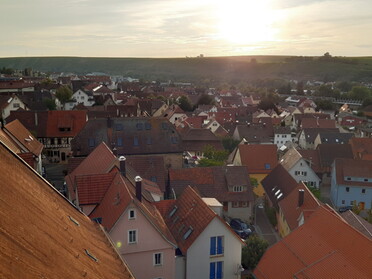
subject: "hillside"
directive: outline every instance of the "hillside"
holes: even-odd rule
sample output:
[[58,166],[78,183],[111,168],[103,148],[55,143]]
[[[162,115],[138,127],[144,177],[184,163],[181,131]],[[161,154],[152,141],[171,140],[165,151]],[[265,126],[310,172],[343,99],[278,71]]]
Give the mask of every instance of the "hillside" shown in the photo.
[[262,56],[240,56],[237,57],[178,58],[95,58],[73,57],[31,57],[9,58],[0,58],[0,68],[5,67],[16,69],[30,68],[47,73],[56,72],[73,72],[79,74],[83,74],[91,72],[102,72],[112,75],[121,75],[150,80],[164,80],[191,81],[195,82],[207,79],[211,81],[232,82],[246,81],[269,78],[296,79],[301,80],[372,81],[372,57],[360,57],[356,58],[334,57],[324,59],[317,57]]

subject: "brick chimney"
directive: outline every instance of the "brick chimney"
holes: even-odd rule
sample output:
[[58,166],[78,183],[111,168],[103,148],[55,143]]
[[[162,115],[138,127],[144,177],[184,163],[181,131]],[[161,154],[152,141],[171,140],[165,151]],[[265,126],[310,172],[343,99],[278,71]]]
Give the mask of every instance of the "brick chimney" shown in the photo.
[[119,158],[120,166],[120,173],[124,176],[126,177],[126,158],[124,156],[120,156]]
[[140,201],[142,201],[142,178],[140,176],[136,176],[135,179],[136,194],[136,198]]
[[298,207],[301,207],[303,205],[304,201],[304,191],[303,189],[299,189],[298,203]]

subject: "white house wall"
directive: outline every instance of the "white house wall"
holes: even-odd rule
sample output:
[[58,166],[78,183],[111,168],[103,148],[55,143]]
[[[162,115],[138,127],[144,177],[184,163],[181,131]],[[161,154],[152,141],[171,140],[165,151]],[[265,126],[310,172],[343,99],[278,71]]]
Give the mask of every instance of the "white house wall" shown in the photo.
[[[241,278],[236,275],[238,266],[241,262],[242,242],[234,235],[235,233],[224,225],[219,218],[215,217],[207,227],[194,242],[187,252],[186,269],[186,279],[204,279],[209,278],[209,273],[210,263],[213,262],[223,261],[223,278],[229,279],[232,278]],[[215,236],[224,236],[223,246],[224,248],[224,254],[221,256],[210,256],[210,238]]]

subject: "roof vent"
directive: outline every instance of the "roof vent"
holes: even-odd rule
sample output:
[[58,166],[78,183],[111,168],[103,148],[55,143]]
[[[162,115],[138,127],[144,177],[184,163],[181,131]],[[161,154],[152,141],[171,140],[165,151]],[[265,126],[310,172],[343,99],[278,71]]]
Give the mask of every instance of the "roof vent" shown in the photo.
[[79,222],[75,219],[73,217],[69,216],[70,221],[72,221],[75,225],[80,226]]
[[89,250],[85,249],[84,249],[86,254],[93,260],[96,262],[98,262],[98,259],[92,254],[91,254]]

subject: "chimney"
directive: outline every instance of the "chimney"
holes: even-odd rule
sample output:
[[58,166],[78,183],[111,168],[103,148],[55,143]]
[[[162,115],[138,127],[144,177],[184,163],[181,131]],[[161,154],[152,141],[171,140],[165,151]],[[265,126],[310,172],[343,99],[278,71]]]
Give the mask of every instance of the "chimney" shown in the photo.
[[38,126],[38,116],[36,111],[34,115],[35,117],[35,126]]
[[124,176],[126,177],[126,158],[124,156],[120,156],[119,158],[120,166],[120,173]]
[[304,201],[304,190],[302,189],[299,190],[298,203],[298,207],[301,207],[303,205]]
[[141,202],[142,198],[142,178],[140,176],[136,176],[135,179],[136,194],[136,198]]

